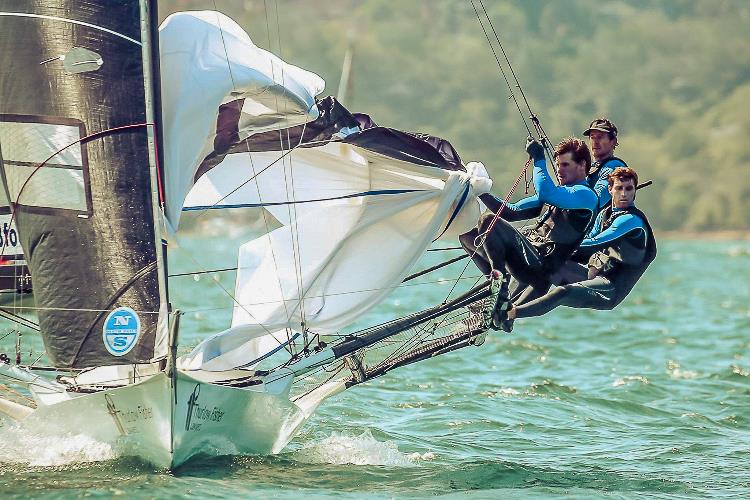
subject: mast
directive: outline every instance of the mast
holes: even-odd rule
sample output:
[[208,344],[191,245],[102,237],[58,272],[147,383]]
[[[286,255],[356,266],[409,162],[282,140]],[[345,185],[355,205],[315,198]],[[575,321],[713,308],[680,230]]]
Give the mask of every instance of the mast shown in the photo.
[[[162,149],[162,126],[158,25],[158,0],[140,0],[141,20],[141,32],[146,118],[150,125],[147,130],[148,136],[149,171],[151,183],[151,194],[152,210],[159,290],[161,309],[159,313],[159,322],[155,344],[167,347],[168,339],[163,336],[169,332],[166,324],[170,310],[168,294],[167,251],[167,242],[163,235],[165,214],[164,209],[165,205],[163,156]],[[164,351],[155,353],[155,357],[168,354]]]

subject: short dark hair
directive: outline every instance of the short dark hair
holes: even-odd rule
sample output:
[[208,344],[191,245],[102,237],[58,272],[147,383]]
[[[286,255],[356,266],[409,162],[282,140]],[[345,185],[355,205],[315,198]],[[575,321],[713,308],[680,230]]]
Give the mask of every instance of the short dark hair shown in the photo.
[[638,184],[638,176],[635,170],[629,167],[617,167],[613,172],[609,174],[608,179],[608,184],[610,187],[613,186],[615,179],[619,179],[622,183],[628,180],[633,180],[633,183],[637,188]]
[[576,163],[585,162],[586,169],[590,168],[592,160],[590,151],[586,143],[579,139],[574,137],[568,137],[559,142],[555,147],[553,156],[555,159],[559,156],[565,153],[571,153],[572,158]]

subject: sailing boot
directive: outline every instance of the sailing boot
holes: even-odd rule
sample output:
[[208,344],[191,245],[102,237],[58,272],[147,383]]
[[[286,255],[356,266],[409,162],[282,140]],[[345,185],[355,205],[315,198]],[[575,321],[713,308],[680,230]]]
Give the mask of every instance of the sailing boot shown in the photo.
[[[507,311],[511,305],[509,298],[509,290],[508,290],[510,278],[507,274],[503,274],[496,300],[492,313],[491,326],[493,330],[503,329],[505,331],[502,327],[503,322],[507,320]],[[499,272],[493,270],[493,274]]]

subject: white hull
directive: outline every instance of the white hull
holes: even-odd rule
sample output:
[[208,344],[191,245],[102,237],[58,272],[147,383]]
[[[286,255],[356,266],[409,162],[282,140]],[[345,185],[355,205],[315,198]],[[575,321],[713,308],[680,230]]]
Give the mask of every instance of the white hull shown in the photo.
[[144,381],[123,387],[83,395],[48,405],[41,405],[27,417],[22,419],[23,426],[38,435],[60,436],[69,435],[85,435],[97,441],[113,445],[120,455],[139,457],[163,468],[177,467],[196,455],[203,454],[212,456],[246,454],[270,454],[280,452],[321,401],[308,402],[299,406],[289,400],[286,394],[275,395],[263,391],[263,385],[246,388],[235,388],[201,382],[181,372],[177,376],[176,399],[170,378],[162,371]]

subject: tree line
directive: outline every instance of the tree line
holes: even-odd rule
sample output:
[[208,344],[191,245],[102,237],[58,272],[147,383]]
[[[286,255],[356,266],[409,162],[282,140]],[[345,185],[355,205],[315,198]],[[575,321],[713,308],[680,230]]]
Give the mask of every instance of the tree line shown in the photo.
[[483,161],[495,180],[494,192],[502,196],[525,164],[524,142],[526,131],[473,9],[487,11],[535,113],[554,142],[567,135],[579,136],[594,116],[606,115],[620,127],[620,144],[616,154],[654,184],[639,194],[638,203],[650,216],[655,227],[664,230],[749,229],[750,193],[750,147],[749,143],[750,55],[750,3],[743,0],[630,0],[626,2],[591,0],[532,0],[516,1],[478,0],[366,0],[217,0],[168,0],[160,3],[161,17],[178,10],[218,8],[243,25],[257,45],[276,53],[288,62],[320,74],[326,81],[328,95],[337,92],[345,51],[352,50],[353,62],[346,106],[352,111],[369,113],[379,125],[434,134],[450,140],[465,160]]

